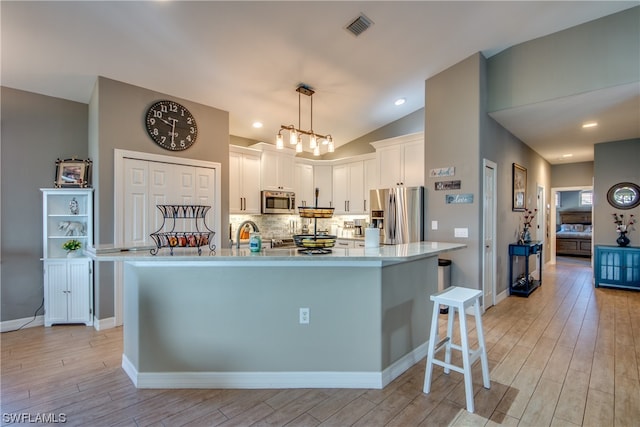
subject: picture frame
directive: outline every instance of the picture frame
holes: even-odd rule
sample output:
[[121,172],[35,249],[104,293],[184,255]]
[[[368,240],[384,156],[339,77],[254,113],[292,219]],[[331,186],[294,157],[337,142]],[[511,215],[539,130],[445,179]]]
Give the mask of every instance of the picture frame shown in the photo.
[[512,211],[526,211],[527,189],[527,169],[516,163],[512,163]]
[[91,183],[90,181],[92,161],[89,159],[83,160],[74,158],[61,160],[62,159],[56,159],[56,169],[54,182],[55,188],[85,188],[90,187]]

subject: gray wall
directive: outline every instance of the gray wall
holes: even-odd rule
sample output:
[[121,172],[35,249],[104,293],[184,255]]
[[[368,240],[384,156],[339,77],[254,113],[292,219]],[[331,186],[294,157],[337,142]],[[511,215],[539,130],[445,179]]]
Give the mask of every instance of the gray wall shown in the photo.
[[[522,227],[522,213],[512,211],[512,164],[516,163],[527,168],[527,196],[526,205],[528,209],[536,209],[536,202],[537,184],[545,187],[545,198],[550,204],[550,181],[551,169],[549,164],[534,151],[487,115],[486,130],[483,134],[481,157],[497,163],[497,240],[495,245],[497,268],[497,293],[508,288],[508,270],[509,266],[508,245],[518,240],[518,234]],[[544,237],[544,232],[539,234],[535,226],[532,232],[532,238],[539,240]],[[549,260],[550,256],[546,246],[543,250],[545,261]],[[534,226],[539,224],[539,216],[534,221]]]
[[553,165],[551,167],[551,172],[552,176],[551,183],[551,187],[572,187],[593,186],[594,162],[580,162],[576,163]]
[[640,78],[640,41],[637,36],[640,24],[640,6],[512,47],[492,57],[488,65],[488,84],[491,95],[488,108],[491,112],[511,107],[524,105],[624,84],[638,82]]
[[[0,87],[2,117],[1,139],[3,139],[1,165],[1,227],[2,231],[0,252],[2,257],[1,282],[1,321],[32,317],[41,304],[43,299],[42,233],[42,195],[39,188],[53,188],[55,172],[55,162],[57,158],[87,158],[87,105],[5,87]],[[41,308],[37,314],[44,314]]]
[[[469,245],[466,249],[453,252],[446,257],[452,259],[452,284],[476,288],[480,288],[480,260],[478,255],[481,235],[480,220],[480,183],[478,178],[480,168],[479,147],[480,141],[481,69],[484,65],[484,59],[481,54],[476,54],[427,80],[425,88],[425,153],[426,209],[425,228],[426,240],[439,241],[459,241]],[[455,166],[455,176],[447,179],[461,180],[461,189],[453,191],[434,191],[434,183],[442,179],[429,178],[429,169]],[[445,194],[468,194],[474,194],[473,204],[445,204]],[[455,227],[465,227],[469,229],[469,239],[454,238]],[[431,230],[430,223],[438,220],[438,230]]]
[[[488,94],[486,84],[487,60],[478,53],[427,80],[425,92],[425,169],[427,196],[427,212],[425,227],[428,240],[461,241],[469,245],[465,250],[453,252],[449,258],[453,260],[452,273],[452,283],[480,289],[482,285],[483,225],[482,201],[484,196],[482,185],[483,174],[482,163],[484,158],[497,164],[497,240],[494,246],[497,262],[497,294],[508,288],[508,244],[517,241],[522,222],[522,213],[512,211],[511,186],[513,163],[517,163],[527,168],[527,208],[532,209],[536,207],[536,185],[544,185],[547,201],[550,193],[550,165],[533,150],[506,130],[488,115],[486,109]],[[455,166],[455,176],[450,179],[462,180],[461,190],[449,191],[434,191],[434,183],[442,178],[429,178],[429,169],[448,166]],[[445,204],[445,194],[464,194],[473,193],[473,204]],[[454,238],[455,227],[469,227],[469,239]],[[431,220],[438,220],[438,230],[430,230]],[[533,231],[533,239],[540,238]]]
[[[106,78],[99,77],[94,90],[89,108],[89,153],[94,161],[95,213],[95,244],[108,244],[114,242],[114,191],[113,187],[114,149],[120,149],[216,162],[220,163],[222,168],[221,193],[221,205],[222,230],[228,229],[228,188],[229,140],[228,113],[218,109]],[[168,151],[155,144],[147,134],[144,120],[149,106],[154,102],[163,99],[174,100],[187,107],[197,120],[198,128],[197,142],[188,150],[177,152]],[[101,319],[112,317],[114,312],[113,264],[109,263],[100,263],[96,266],[95,283],[95,302],[96,318]]]
[[[607,202],[606,195],[610,187],[621,182],[632,182],[640,186],[640,139],[633,139],[624,141],[596,144],[594,154],[595,158],[594,179],[594,196],[593,219],[594,227],[593,236],[595,245],[615,245],[617,236],[612,218],[614,212],[627,216],[633,213],[636,218],[640,218],[640,206],[629,210],[616,209]],[[635,230],[627,234],[632,246],[640,247],[640,224],[636,224]]]
[[581,208],[580,203],[580,195],[581,191],[560,191],[560,205],[558,208],[558,220],[559,218],[559,212],[566,210],[575,210]]

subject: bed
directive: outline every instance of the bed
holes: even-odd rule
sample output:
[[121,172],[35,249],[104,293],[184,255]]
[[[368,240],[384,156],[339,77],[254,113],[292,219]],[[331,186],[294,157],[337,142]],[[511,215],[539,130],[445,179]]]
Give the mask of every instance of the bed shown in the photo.
[[556,255],[582,256],[591,256],[592,226],[592,215],[591,211],[567,210],[559,213],[560,219],[560,223],[559,228],[556,232]]

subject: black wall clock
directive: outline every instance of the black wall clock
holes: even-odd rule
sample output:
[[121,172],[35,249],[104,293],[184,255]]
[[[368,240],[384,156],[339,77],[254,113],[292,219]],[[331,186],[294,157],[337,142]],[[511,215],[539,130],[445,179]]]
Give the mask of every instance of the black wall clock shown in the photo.
[[173,101],[163,100],[155,103],[148,109],[146,117],[146,125],[149,136],[161,147],[173,151],[180,151],[188,148],[195,143],[197,136],[197,126],[196,121],[188,109],[178,103]]

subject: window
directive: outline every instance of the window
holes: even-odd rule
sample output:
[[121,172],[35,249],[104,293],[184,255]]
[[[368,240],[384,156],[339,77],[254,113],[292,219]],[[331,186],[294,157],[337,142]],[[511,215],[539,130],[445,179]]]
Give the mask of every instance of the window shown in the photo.
[[581,191],[580,194],[580,206],[592,206],[593,198],[593,193],[590,189],[585,191]]
[[556,208],[560,207],[561,205],[561,193],[559,192],[555,192],[555,204]]

